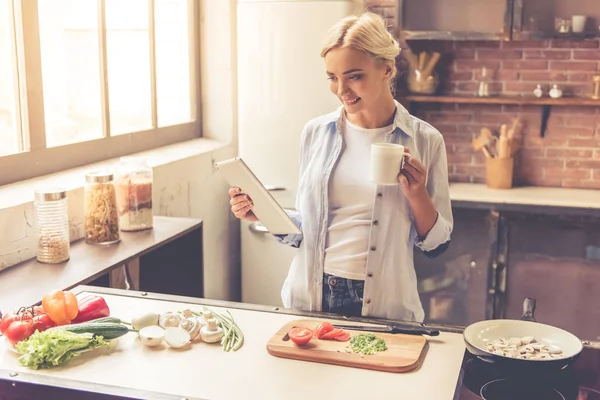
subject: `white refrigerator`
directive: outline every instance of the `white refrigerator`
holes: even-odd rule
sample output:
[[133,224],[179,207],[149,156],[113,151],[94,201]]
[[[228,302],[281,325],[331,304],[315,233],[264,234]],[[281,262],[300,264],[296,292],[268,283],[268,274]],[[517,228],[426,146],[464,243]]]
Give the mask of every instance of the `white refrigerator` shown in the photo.
[[[300,135],[304,124],[312,118],[332,111],[339,106],[339,101],[329,90],[329,83],[326,78],[324,61],[320,56],[320,50],[327,30],[339,20],[353,13],[356,9],[354,0],[313,1],[309,0],[238,0],[237,11],[239,154],[283,207],[294,209],[298,178]],[[281,306],[281,288],[296,250],[288,246],[277,243],[261,224],[241,221],[241,260],[242,302]]]

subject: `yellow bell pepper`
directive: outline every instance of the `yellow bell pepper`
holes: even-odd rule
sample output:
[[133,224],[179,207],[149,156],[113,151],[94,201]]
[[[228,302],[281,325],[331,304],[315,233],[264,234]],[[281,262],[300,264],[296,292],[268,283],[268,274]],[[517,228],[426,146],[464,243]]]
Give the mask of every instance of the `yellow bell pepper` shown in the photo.
[[55,290],[45,295],[42,301],[42,307],[45,313],[58,325],[65,325],[70,324],[72,320],[76,318],[78,313],[78,300],[72,292],[59,290]]

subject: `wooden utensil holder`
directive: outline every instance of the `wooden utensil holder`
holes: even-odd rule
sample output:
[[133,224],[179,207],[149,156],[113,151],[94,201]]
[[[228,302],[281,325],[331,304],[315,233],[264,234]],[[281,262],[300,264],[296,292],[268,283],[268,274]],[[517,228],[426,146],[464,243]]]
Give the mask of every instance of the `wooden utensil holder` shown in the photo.
[[493,189],[508,189],[512,188],[513,181],[514,159],[513,157],[509,157],[505,158],[486,158],[486,186]]

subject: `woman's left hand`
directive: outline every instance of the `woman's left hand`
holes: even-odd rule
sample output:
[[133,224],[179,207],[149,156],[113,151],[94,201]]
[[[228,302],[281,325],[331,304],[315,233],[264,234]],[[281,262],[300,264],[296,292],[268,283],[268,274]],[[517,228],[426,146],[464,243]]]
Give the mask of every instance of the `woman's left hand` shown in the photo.
[[405,147],[405,152],[409,154],[406,158],[403,167],[398,176],[398,180],[402,188],[404,194],[408,199],[415,198],[427,193],[425,185],[426,183],[427,173],[426,169],[422,163],[410,155],[410,150]]

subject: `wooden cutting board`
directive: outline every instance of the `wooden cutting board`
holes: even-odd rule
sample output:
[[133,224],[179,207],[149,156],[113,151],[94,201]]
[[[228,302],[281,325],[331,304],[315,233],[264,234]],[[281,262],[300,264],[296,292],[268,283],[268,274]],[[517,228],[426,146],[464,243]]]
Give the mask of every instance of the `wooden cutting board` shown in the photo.
[[[322,321],[314,320],[294,320],[283,326],[267,343],[267,350],[269,354],[278,357],[307,361],[397,373],[412,371],[421,365],[425,357],[428,347],[427,339],[421,335],[390,334],[374,332],[377,337],[385,340],[388,350],[371,355],[363,355],[347,352],[346,348],[350,342],[341,342],[334,340],[321,340],[314,338],[305,346],[296,346],[286,335],[293,326],[300,326],[313,329]],[[370,332],[348,330],[352,337]]]

